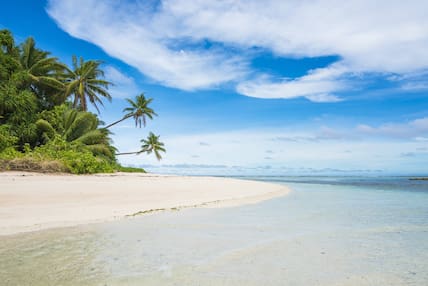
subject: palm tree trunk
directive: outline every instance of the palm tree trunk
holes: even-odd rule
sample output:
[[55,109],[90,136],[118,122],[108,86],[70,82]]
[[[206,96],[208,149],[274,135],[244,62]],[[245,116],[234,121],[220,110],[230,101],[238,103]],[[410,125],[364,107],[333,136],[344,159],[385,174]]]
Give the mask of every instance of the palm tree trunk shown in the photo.
[[78,106],[78,96],[79,95],[75,94],[73,105],[73,108],[77,108]]
[[136,152],[131,152],[117,153],[114,155],[130,155],[135,154],[135,155],[141,152],[138,151]]
[[110,128],[112,126],[117,124],[125,120],[126,119],[130,118],[132,115],[131,113],[131,115],[127,115],[120,119],[112,123],[105,127],[103,127],[107,129]]

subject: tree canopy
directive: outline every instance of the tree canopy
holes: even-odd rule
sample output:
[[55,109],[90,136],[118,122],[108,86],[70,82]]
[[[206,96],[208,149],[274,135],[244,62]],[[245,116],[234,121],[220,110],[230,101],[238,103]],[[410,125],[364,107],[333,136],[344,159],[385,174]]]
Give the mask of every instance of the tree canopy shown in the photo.
[[[103,63],[98,60],[85,60],[81,57],[72,56],[72,67],[67,66],[49,52],[38,48],[34,39],[30,37],[17,46],[10,30],[0,30],[0,170],[22,166],[39,166],[43,160],[54,160],[60,162],[61,170],[79,173],[103,172],[124,169],[117,162],[116,157],[118,153],[111,139],[111,133],[108,128],[128,118],[133,118],[137,127],[146,126],[147,120],[157,115],[149,105],[153,101],[142,93],[133,100],[126,99],[130,106],[122,110],[126,114],[117,121],[105,127],[97,115],[88,111],[93,106],[99,114],[104,100],[111,101],[112,97],[108,90],[112,83],[104,78]],[[160,159],[159,151],[165,151],[163,143],[156,141],[147,141],[149,145],[144,152],[149,153],[153,152],[158,160]],[[148,139],[154,134],[150,133]]]

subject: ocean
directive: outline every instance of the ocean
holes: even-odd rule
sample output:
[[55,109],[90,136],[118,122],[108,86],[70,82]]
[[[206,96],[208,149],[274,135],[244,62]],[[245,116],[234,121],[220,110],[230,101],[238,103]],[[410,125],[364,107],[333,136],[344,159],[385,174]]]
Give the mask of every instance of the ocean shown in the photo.
[[192,209],[165,212],[112,222],[0,237],[0,285],[7,285],[330,285],[428,285],[428,181],[415,181],[405,177],[280,177],[261,176],[242,178],[285,184],[293,190],[289,195],[256,204],[228,208]]

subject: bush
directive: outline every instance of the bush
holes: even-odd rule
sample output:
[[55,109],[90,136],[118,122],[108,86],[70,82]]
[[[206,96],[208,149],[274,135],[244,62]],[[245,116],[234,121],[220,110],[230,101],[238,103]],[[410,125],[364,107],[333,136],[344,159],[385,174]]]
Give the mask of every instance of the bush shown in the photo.
[[46,160],[55,160],[63,163],[66,169],[70,172],[76,174],[109,173],[114,172],[113,164],[106,159],[96,156],[90,151],[86,149],[84,145],[68,143],[60,137],[57,137],[47,144],[34,149],[31,155],[39,159]]
[[9,147],[0,152],[0,170],[13,170],[28,171],[51,172],[68,172],[76,174],[110,173],[115,171],[116,163],[113,162],[103,157],[94,156],[89,150],[86,150],[84,145],[74,144],[69,143],[58,137],[47,144],[31,150],[28,145],[24,146],[25,152],[23,153],[17,151],[13,148]]
[[17,137],[10,134],[10,129],[8,125],[1,125],[0,128],[0,152],[1,152],[7,148],[12,147],[17,143],[18,139]]
[[20,158],[24,156],[24,154],[20,152],[18,152],[15,148],[11,147],[7,147],[7,148],[0,152],[0,159],[3,160],[9,160],[17,158]]
[[115,168],[116,171],[120,172],[137,173],[146,173],[146,171],[142,168],[130,167],[118,165]]
[[107,161],[103,159],[96,157],[89,151],[83,152],[78,152],[71,150],[63,152],[60,152],[61,160],[64,164],[70,171],[71,173],[78,174],[84,174],[89,173],[87,174],[100,173],[110,173],[114,172],[113,166]]

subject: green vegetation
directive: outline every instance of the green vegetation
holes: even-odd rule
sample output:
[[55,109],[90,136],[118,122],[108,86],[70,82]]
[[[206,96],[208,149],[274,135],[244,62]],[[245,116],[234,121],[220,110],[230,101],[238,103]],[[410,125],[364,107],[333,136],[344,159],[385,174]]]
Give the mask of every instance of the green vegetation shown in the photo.
[[87,111],[88,106],[87,103],[88,101],[94,105],[99,113],[99,109],[97,103],[103,105],[99,95],[108,99],[111,100],[111,96],[107,90],[111,83],[101,78],[104,77],[104,73],[100,68],[101,62],[91,60],[85,62],[81,56],[78,62],[76,55],[72,57],[73,70],[66,68],[65,81],[66,88],[64,94],[65,98],[72,96],[74,97],[73,104],[74,109],[80,107],[83,111]]
[[148,139],[142,139],[141,142],[143,143],[140,151],[123,153],[118,153],[115,155],[126,155],[135,154],[137,155],[143,153],[151,154],[153,152],[158,160],[161,160],[162,156],[161,158],[160,152],[167,152],[164,148],[164,144],[158,140],[160,136],[157,136],[151,132],[150,132],[148,137],[146,138]]
[[148,106],[152,101],[154,99],[146,99],[144,94],[142,93],[138,96],[136,96],[135,101],[130,99],[126,99],[131,106],[126,108],[122,111],[128,113],[122,118],[112,123],[104,128],[108,128],[129,118],[132,117],[134,118],[136,127],[139,126],[141,129],[141,125],[146,126],[146,117],[153,120],[153,116],[157,116],[153,109]]
[[92,104],[100,114],[99,106],[103,104],[102,99],[112,100],[107,88],[112,84],[104,78],[104,73],[101,68],[102,62],[93,60],[86,61],[81,57],[73,56],[71,69],[47,52],[37,48],[34,39],[30,37],[20,45],[16,45],[12,33],[7,30],[0,30],[0,170],[22,170],[48,172],[68,172],[78,174],[121,171],[130,172],[144,172],[143,169],[119,166],[115,155],[154,153],[157,159],[161,159],[160,152],[165,152],[162,142],[157,141],[159,137],[150,132],[148,138],[140,141],[144,143],[140,152],[118,153],[110,137],[111,133],[108,128],[129,118],[133,118],[137,127],[146,126],[146,121],[157,115],[149,106],[153,99],[146,99],[143,93],[136,96],[135,100],[127,99],[130,106],[124,109],[125,115],[119,120],[104,127],[97,114],[88,112],[88,105]]

